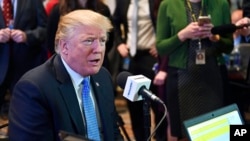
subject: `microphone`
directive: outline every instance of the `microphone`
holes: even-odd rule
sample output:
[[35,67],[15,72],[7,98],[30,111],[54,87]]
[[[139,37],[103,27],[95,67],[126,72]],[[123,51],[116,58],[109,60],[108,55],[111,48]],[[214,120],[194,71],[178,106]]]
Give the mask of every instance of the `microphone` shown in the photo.
[[119,73],[117,77],[117,83],[123,90],[124,88],[123,96],[129,100],[133,102],[142,100],[142,96],[146,97],[154,101],[164,104],[164,103],[161,99],[156,96],[149,90],[148,89],[151,83],[151,80],[143,75],[133,75],[129,72],[124,71],[120,73]]
[[242,29],[242,28],[250,26],[250,23],[241,25],[236,26],[235,24],[227,24],[214,27],[211,29],[211,33],[214,34],[218,34],[220,35],[232,33],[236,31],[238,29]]

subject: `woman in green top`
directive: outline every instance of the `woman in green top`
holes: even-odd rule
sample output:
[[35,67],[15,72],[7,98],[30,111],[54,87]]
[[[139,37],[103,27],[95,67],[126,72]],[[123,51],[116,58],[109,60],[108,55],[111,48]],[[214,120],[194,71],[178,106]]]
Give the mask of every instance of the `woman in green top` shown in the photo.
[[[171,128],[171,135],[178,138],[182,138],[184,135],[182,124],[184,120],[191,118],[218,108],[223,107],[223,84],[218,61],[222,54],[223,53],[230,53],[233,48],[233,43],[232,34],[222,35],[211,35],[211,27],[230,23],[230,9],[227,0],[164,0],[160,6],[158,15],[156,36],[157,40],[157,49],[160,55],[167,55],[169,58],[168,66],[167,91],[167,105],[169,112],[169,116]],[[211,18],[210,23],[208,18],[203,25],[199,25],[199,16],[207,16]],[[201,58],[197,56],[202,56]]]

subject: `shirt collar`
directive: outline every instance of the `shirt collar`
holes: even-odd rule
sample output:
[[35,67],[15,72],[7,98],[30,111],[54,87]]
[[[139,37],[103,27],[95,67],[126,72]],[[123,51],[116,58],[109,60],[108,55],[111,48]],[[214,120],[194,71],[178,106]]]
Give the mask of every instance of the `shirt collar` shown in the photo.
[[63,63],[68,73],[69,74],[74,86],[79,86],[83,80],[85,78],[83,77],[78,73],[71,69],[68,65],[64,60],[61,56],[61,58]]

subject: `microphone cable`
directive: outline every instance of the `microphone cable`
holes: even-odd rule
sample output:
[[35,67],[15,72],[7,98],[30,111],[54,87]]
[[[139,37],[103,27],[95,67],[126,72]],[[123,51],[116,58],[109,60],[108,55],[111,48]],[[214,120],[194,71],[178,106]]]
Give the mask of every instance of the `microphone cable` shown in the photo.
[[149,140],[154,136],[156,131],[159,127],[165,118],[167,121],[167,118],[166,118],[168,114],[167,115],[168,111],[167,108],[165,104],[166,103],[161,103],[164,108],[164,114],[159,122],[155,127],[155,128],[151,134],[148,138],[147,141],[151,141]]

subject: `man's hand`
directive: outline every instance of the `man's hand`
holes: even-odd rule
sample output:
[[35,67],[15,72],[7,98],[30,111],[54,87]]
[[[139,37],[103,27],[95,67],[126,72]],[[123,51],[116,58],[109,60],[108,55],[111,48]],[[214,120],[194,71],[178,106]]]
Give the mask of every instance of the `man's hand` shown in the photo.
[[120,44],[117,48],[117,49],[119,53],[123,58],[128,57],[129,53],[129,50],[126,44]]
[[159,71],[155,76],[153,81],[153,85],[154,84],[159,86],[164,84],[167,77],[167,72],[163,71]]
[[[249,27],[245,27],[241,29],[238,29],[236,32],[241,35],[245,36],[249,36],[250,34],[250,28]],[[238,26],[246,24],[249,24],[250,23],[250,19],[247,17],[245,17],[243,18],[238,21],[237,21],[235,25]]]
[[151,55],[152,56],[156,58],[158,55],[158,53],[155,45],[151,47],[149,52]]
[[1,29],[0,32],[0,43],[5,43],[9,41],[11,36],[11,30],[8,28],[3,28],[5,29]]
[[16,30],[15,29],[11,30],[11,39],[17,43],[24,43],[28,40],[27,39],[26,33],[20,30]]

